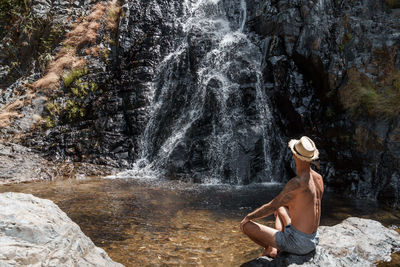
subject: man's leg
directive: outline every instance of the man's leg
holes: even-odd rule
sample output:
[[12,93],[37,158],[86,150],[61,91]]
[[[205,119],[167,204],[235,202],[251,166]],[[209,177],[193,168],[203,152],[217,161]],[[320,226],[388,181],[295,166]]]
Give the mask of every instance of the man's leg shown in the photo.
[[283,230],[287,225],[291,223],[291,220],[288,208],[283,206],[279,208],[278,208],[276,212],[273,214],[277,213],[276,214],[275,228],[280,231],[284,231]]
[[[287,208],[282,206],[274,212],[275,220],[275,229],[282,232],[286,225],[290,224],[291,220],[289,213]],[[278,252],[277,248],[270,246],[265,248],[263,255],[264,256],[276,257],[276,256]]]
[[253,241],[259,245],[265,248],[271,247],[276,248],[275,236],[278,231],[279,230],[269,227],[250,221],[243,226],[244,233]]

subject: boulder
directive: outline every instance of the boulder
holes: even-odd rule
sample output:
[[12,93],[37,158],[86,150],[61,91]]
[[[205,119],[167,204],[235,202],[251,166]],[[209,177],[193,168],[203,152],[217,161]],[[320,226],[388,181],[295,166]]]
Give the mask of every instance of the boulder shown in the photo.
[[243,267],[280,266],[298,266],[296,265],[310,266],[374,266],[377,261],[390,261],[392,253],[400,251],[400,236],[396,231],[386,228],[379,222],[367,219],[351,217],[339,224],[331,227],[325,226],[319,227],[320,237],[320,242],[316,250],[306,255],[301,256],[285,253],[280,253],[277,258],[273,259],[266,257],[260,257],[254,260],[242,264]]
[[115,262],[114,263],[104,250],[95,246],[93,242],[81,231],[80,227],[76,224],[56,205],[52,201],[38,198],[30,194],[14,193],[0,193],[0,266],[124,266]]

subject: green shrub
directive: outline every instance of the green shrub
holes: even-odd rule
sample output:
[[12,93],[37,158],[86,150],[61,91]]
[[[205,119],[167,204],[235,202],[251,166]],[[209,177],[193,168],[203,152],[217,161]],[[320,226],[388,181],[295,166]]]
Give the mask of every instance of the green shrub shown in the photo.
[[83,106],[82,103],[71,101],[73,100],[67,100],[67,102],[65,108],[66,117],[69,122],[71,122],[77,119],[83,118],[84,116],[84,111],[85,111]]
[[49,113],[51,116],[55,116],[59,114],[61,109],[60,105],[56,103],[52,102],[50,102],[46,104],[46,109]]
[[400,71],[396,71],[390,77],[386,79],[388,81],[382,84],[372,82],[366,75],[362,74],[355,69],[349,69],[347,74],[348,80],[347,84],[343,88],[340,93],[340,98],[343,105],[346,109],[349,109],[352,114],[357,116],[365,113],[370,116],[378,117],[379,116],[386,119],[398,116],[400,112]]
[[385,2],[389,8],[400,8],[400,0],[385,0]]
[[72,70],[63,77],[63,81],[65,86],[68,87],[77,79],[83,76],[84,75],[86,75],[88,71],[87,68],[77,68],[79,69],[74,69]]
[[88,96],[89,92],[95,92],[97,89],[97,84],[93,82],[87,82],[80,79],[77,79],[74,83],[75,86],[71,86],[71,90],[72,96],[77,97],[78,97],[83,100]]
[[21,18],[25,17],[30,11],[30,0],[0,0],[0,38],[1,38],[8,32],[15,22]]

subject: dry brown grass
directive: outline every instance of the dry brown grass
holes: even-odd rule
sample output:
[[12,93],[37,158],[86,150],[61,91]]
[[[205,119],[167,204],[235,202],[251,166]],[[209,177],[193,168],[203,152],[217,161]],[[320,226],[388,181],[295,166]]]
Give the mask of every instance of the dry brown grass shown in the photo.
[[[23,114],[17,111],[29,103],[39,90],[50,94],[60,87],[60,82],[66,74],[70,73],[78,69],[83,69],[86,63],[84,59],[78,55],[81,48],[88,55],[98,57],[101,51],[100,46],[94,45],[98,40],[98,30],[104,25],[105,29],[111,31],[117,29],[121,9],[117,0],[108,2],[100,2],[95,5],[88,16],[83,18],[78,18],[75,23],[70,32],[67,33],[63,42],[63,46],[54,58],[54,60],[48,63],[45,75],[34,83],[27,85],[23,94],[16,95],[18,100],[0,109],[0,128],[10,125],[13,119],[23,117]],[[107,34],[104,38],[110,38]]]
[[98,32],[101,26],[101,21],[105,13],[106,7],[103,3],[97,3],[92,9],[90,15],[82,19],[75,25],[71,31],[66,34],[66,38],[63,43],[65,47],[63,47],[55,57],[53,62],[49,63],[46,75],[32,84],[32,87],[38,90],[54,90],[59,87],[60,80],[67,71],[78,68],[82,68],[85,64],[85,60],[78,57],[76,51],[86,45],[91,45],[97,42]]
[[35,88],[53,90],[59,87],[59,82],[65,71],[68,70],[80,67],[82,67],[85,63],[84,59],[79,59],[76,55],[75,50],[74,52],[71,48],[67,53],[66,49],[62,49],[54,61],[49,64],[48,70],[46,75],[31,85]]
[[13,118],[20,118],[24,116],[24,115],[16,111],[20,109],[24,106],[24,101],[22,100],[18,100],[14,102],[4,106],[0,111],[0,128],[2,128],[6,127],[11,124]]
[[108,5],[106,17],[106,29],[112,31],[116,29],[118,25],[121,11],[121,7],[119,5],[117,0],[114,0]]
[[92,47],[85,49],[85,53],[88,55],[91,55],[95,57],[98,57],[101,49],[100,48],[99,46],[95,46],[93,47]]

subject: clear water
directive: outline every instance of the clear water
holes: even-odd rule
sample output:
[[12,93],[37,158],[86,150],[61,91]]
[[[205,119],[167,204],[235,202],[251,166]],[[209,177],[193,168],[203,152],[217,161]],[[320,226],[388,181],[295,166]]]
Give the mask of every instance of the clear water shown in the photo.
[[[0,187],[1,192],[11,191],[35,194],[39,197],[53,200],[74,221],[80,226],[84,233],[90,237],[96,245],[105,249],[113,260],[129,266],[162,265],[237,266],[262,254],[262,249],[250,241],[239,231],[239,222],[247,213],[272,199],[281,190],[282,184],[256,184],[244,186],[188,184],[177,181],[168,181],[141,179],[85,179],[11,185]],[[333,225],[350,216],[355,216],[375,219],[387,226],[394,225],[400,226],[400,214],[396,211],[383,209],[374,202],[362,200],[350,200],[328,193],[324,195],[321,221],[321,225]],[[260,221],[267,225],[273,226],[272,217]]]

